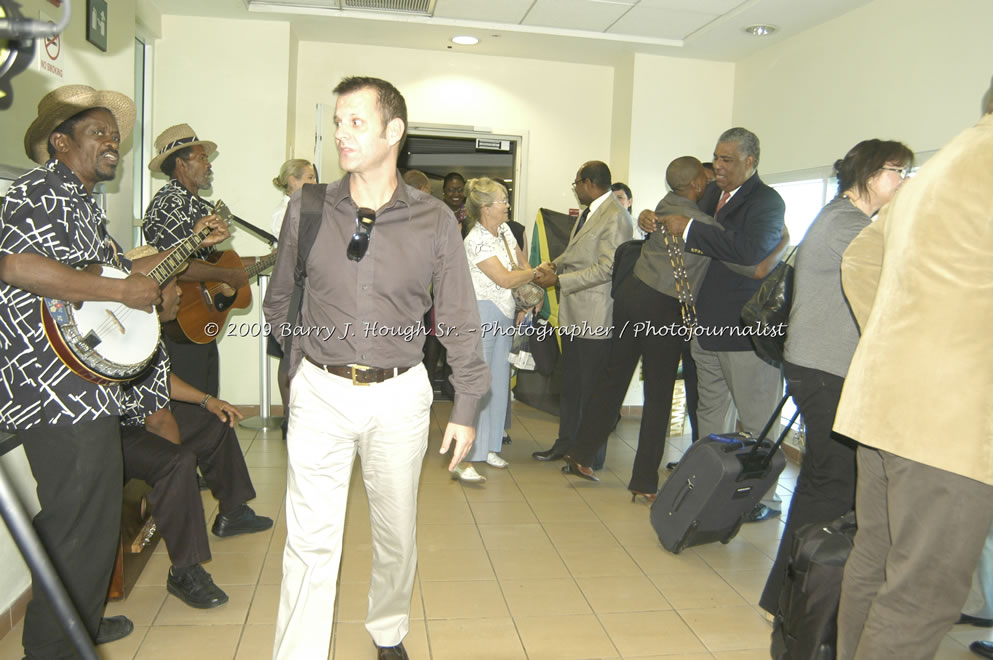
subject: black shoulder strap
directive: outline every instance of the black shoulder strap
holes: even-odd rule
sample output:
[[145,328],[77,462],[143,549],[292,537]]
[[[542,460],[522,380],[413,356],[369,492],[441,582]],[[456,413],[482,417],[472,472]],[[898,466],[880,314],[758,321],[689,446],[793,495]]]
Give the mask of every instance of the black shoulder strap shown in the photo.
[[294,282],[301,286],[306,276],[306,262],[320,228],[327,184],[304,184],[302,191],[300,220],[298,231],[298,255],[294,275]]
[[[306,277],[306,262],[320,229],[327,184],[304,184],[302,190],[300,219],[298,229],[298,251],[294,274],[294,289],[291,297],[286,319],[291,328],[297,324],[301,312],[303,291]],[[294,333],[290,332],[285,338],[282,347],[285,358],[280,364],[280,373],[288,373]]]

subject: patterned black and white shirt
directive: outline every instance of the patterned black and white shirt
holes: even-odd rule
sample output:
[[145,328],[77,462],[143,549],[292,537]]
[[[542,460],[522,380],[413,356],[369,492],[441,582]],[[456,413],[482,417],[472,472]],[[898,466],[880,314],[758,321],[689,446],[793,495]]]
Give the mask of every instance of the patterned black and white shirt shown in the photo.
[[[146,210],[142,226],[142,232],[147,243],[161,250],[170,248],[193,235],[193,227],[199,219],[213,213],[213,206],[207,201],[192,194],[174,178],[157,192]],[[216,252],[213,246],[199,248],[193,255],[193,258],[205,260]]]
[[125,426],[143,426],[147,416],[169,405],[171,394],[169,382],[169,375],[171,364],[165,344],[160,339],[158,353],[155,359],[153,368],[142,378],[123,386],[124,401],[121,417],[121,423]]
[[[43,329],[41,297],[0,281],[0,428],[6,431],[24,430],[40,424],[59,425],[93,420],[121,413],[123,402],[121,387],[96,385],[78,376],[68,369],[52,348]],[[51,160],[43,166],[33,169],[16,180],[7,192],[0,210],[0,255],[32,253],[40,255],[70,266],[80,266],[96,262],[114,264],[129,272],[132,263],[124,257],[122,248],[106,233],[104,213],[73,172],[57,160]],[[152,371],[146,377],[155,378]]]

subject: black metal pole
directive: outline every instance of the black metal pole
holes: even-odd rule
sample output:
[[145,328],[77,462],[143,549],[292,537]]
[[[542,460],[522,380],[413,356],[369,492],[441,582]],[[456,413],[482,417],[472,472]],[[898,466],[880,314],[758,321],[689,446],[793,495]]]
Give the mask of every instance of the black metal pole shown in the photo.
[[98,656],[88,632],[82,623],[43,547],[20,503],[1,464],[0,465],[0,514],[31,571],[35,580],[34,589],[41,587],[47,595],[52,606],[69,639],[83,660],[98,660]]

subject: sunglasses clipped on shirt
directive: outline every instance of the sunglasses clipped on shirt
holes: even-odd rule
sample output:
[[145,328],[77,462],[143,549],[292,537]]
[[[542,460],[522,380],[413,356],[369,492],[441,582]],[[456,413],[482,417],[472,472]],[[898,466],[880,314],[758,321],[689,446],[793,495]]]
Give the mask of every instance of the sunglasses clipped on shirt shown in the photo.
[[374,211],[368,208],[361,207],[357,210],[355,219],[356,225],[355,231],[352,236],[346,249],[346,254],[348,259],[357,262],[362,260],[366,254],[370,243],[372,231],[375,223],[376,215]]

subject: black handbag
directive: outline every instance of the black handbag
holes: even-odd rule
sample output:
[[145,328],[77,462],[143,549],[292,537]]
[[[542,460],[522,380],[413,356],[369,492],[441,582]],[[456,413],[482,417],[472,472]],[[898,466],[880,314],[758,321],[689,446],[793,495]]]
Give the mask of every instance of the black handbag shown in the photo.
[[741,311],[741,319],[745,326],[754,330],[750,338],[756,353],[760,358],[774,366],[782,366],[786,337],[786,329],[792,304],[794,272],[794,267],[790,262],[796,250],[795,247],[786,259],[778,264],[765,279],[756,293],[746,302]]

